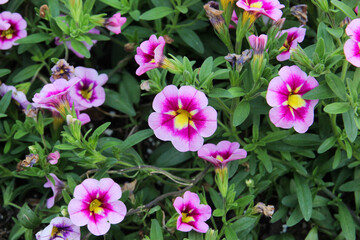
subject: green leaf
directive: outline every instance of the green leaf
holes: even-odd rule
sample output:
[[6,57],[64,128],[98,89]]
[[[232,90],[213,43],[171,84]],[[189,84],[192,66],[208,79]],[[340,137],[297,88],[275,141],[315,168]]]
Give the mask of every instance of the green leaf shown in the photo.
[[123,9],[123,7],[120,1],[118,0],[99,0],[102,2],[114,8],[121,10],[122,7]]
[[192,156],[191,152],[180,152],[175,149],[172,145],[171,143],[165,143],[155,150],[153,154],[151,155],[150,160],[152,160],[153,161],[155,166],[164,167],[169,167],[177,165],[191,158]]
[[267,172],[271,173],[273,169],[272,163],[268,154],[267,155],[267,151],[262,149],[258,149],[257,151],[258,155],[258,159],[259,158],[261,162],[264,166]]
[[41,64],[34,64],[36,65],[31,65],[27,67],[26,67],[19,72],[13,77],[12,82],[16,83],[21,82],[28,79],[33,77],[38,70],[38,69],[43,67],[43,65]]
[[296,193],[301,212],[305,220],[305,221],[309,221],[311,217],[312,213],[312,197],[310,188],[306,180],[302,177],[296,174],[294,176],[296,191]]
[[48,1],[49,5],[50,12],[52,16],[52,17],[56,17],[59,16],[60,13],[59,0],[50,0]]
[[313,227],[308,234],[305,239],[306,240],[318,240],[318,232],[317,227]]
[[0,103],[0,113],[5,113],[11,101],[12,91],[9,91],[1,98]]
[[89,51],[82,42],[79,41],[72,38],[71,39],[71,45],[74,49],[74,50],[82,55],[86,58],[90,58],[90,53]]
[[243,101],[239,103],[236,107],[235,111],[234,112],[233,121],[232,125],[235,127],[240,125],[240,124],[244,122],[249,115],[250,111],[250,105],[248,101],[243,100]]
[[335,144],[337,140],[338,139],[334,136],[330,136],[332,137],[327,138],[319,147],[317,151],[320,154],[325,152],[332,148]]
[[354,110],[351,108],[349,111],[342,114],[344,124],[346,132],[348,139],[352,142],[354,142],[356,138],[358,133],[358,129],[355,122],[354,117],[355,119]]
[[325,46],[324,39],[320,37],[317,42],[315,51],[321,59],[324,55],[325,51]]
[[137,114],[136,113],[131,103],[123,96],[116,92],[112,90],[108,89],[105,88],[106,97],[105,101],[105,105],[124,113],[129,115],[130,116],[134,116]]
[[327,105],[324,107],[324,111],[331,114],[339,114],[347,112],[350,108],[350,103],[348,102],[335,102],[337,103],[332,103]]
[[196,33],[192,30],[188,28],[178,28],[177,31],[181,39],[189,46],[199,53],[202,54],[204,53],[204,47],[202,42]]
[[156,219],[151,219],[151,226],[150,235],[150,239],[163,240],[163,236],[162,229],[159,223]]
[[285,130],[281,130],[279,131],[267,133],[268,134],[259,141],[266,143],[270,143],[273,142],[278,141],[285,138],[290,135],[290,131]]
[[72,150],[77,148],[77,146],[69,144],[58,144],[60,145],[55,145],[54,148],[61,150]]
[[182,13],[185,14],[188,12],[188,8],[184,6],[176,6],[176,9]]
[[213,213],[213,216],[216,217],[220,217],[224,216],[225,212],[223,209],[215,209]]
[[152,9],[151,9],[142,14],[140,17],[141,20],[145,20],[149,21],[150,20],[154,20],[162,18],[174,12],[174,10],[168,7],[157,7]]
[[7,69],[0,69],[0,77],[2,77],[12,72],[10,71],[12,70]]
[[42,33],[36,33],[31,35],[30,35],[24,38],[22,38],[16,41],[16,43],[23,44],[31,44],[43,42],[54,38],[49,35],[50,34]]
[[325,84],[320,84],[319,86],[311,90],[303,95],[303,98],[307,100],[325,99],[332,98],[336,97],[336,96],[330,88]]
[[228,240],[233,239],[238,239],[238,238],[235,231],[229,226],[225,228],[225,233],[226,239],[230,239]]
[[326,29],[328,32],[329,33],[336,39],[337,39],[341,38],[344,32],[343,28],[333,28],[327,27]]
[[26,202],[21,208],[18,214],[17,215],[18,221],[19,219],[20,224],[26,228],[31,229],[35,229],[40,224],[40,220],[38,216],[34,213],[28,205]]
[[300,210],[299,206],[297,207],[296,207],[294,211],[293,211],[288,219],[287,218],[286,225],[290,227],[291,227],[295,225],[300,222],[303,218],[303,216]]
[[338,204],[339,210],[339,219],[343,235],[344,235],[346,240],[355,240],[356,238],[355,226],[354,221],[348,209],[343,203],[339,202]]
[[360,191],[360,179],[357,179],[350,181],[341,185],[338,189],[344,192],[351,192]]
[[353,9],[346,4],[337,0],[331,0],[331,3],[344,13],[346,16],[353,20],[353,19],[357,18],[357,17]]
[[338,166],[341,160],[341,149],[338,148],[335,153],[333,162],[332,167],[334,169],[336,169]]
[[100,126],[93,132],[92,136],[99,136],[110,126],[111,122],[106,122],[108,123],[105,123]]
[[147,130],[142,130],[128,137],[119,147],[120,151],[124,151],[148,138],[154,134],[152,129],[145,129]]
[[346,101],[347,100],[346,93],[345,85],[344,84],[338,76],[332,73],[328,74],[326,74],[325,78],[327,83],[330,88],[336,95],[337,96],[344,101]]
[[213,68],[213,59],[212,57],[208,57],[203,63],[201,66],[199,74],[199,78],[200,84],[204,82],[211,73]]

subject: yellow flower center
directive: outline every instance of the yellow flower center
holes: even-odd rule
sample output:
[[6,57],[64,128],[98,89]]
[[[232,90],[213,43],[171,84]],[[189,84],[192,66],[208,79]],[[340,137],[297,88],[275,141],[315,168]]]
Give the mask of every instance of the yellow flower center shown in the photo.
[[295,94],[290,94],[288,98],[288,105],[292,108],[296,109],[302,107],[303,107],[307,104],[306,103],[304,99],[302,99],[301,95]]
[[186,213],[181,213],[182,215],[182,222],[185,223],[194,222],[195,220],[192,216],[188,216],[188,214]]
[[175,128],[179,129],[180,130],[188,126],[188,125],[192,125],[193,127],[193,121],[191,120],[192,118],[192,114],[187,111],[183,109],[180,109],[176,111],[175,124]]
[[11,27],[7,30],[1,31],[0,30],[1,34],[1,37],[4,37],[8,39],[12,39],[14,31]]
[[94,212],[96,214],[98,214],[102,212],[103,210],[103,208],[101,208],[102,202],[97,199],[95,199],[90,203],[89,208],[89,209],[91,213]]
[[262,8],[263,5],[261,1],[257,2],[250,4],[250,7],[253,8]]
[[59,231],[57,227],[53,226],[51,234],[51,238],[52,237],[58,233]]
[[93,87],[94,83],[92,83],[87,87],[89,88],[83,89],[79,91],[83,98],[88,100],[91,99],[93,92]]
[[224,161],[224,158],[222,156],[218,155],[217,154],[216,159],[222,162]]

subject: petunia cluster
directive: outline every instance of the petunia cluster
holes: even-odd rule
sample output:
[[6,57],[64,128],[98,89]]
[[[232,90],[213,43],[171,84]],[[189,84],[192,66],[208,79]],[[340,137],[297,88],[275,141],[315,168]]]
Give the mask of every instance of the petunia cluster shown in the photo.
[[84,124],[88,123],[90,120],[89,116],[85,113],[81,113],[79,112],[92,107],[97,107],[103,104],[105,100],[105,92],[103,86],[107,81],[109,77],[105,74],[99,74],[95,69],[82,67],[77,67],[75,68],[69,65],[65,60],[61,59],[57,63],[52,69],[52,76],[50,79],[52,83],[47,84],[42,88],[40,92],[35,94],[33,98],[33,106],[39,108],[47,109],[63,117],[71,113],[73,107],[77,114],[77,118]]

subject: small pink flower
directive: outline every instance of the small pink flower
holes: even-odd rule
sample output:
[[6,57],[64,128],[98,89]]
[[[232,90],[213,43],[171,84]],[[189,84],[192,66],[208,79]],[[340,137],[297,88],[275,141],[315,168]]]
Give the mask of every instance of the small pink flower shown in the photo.
[[7,0],[0,0],[0,5],[3,4],[7,3],[9,1]]
[[346,33],[350,38],[345,42],[344,47],[344,53],[347,61],[351,63],[353,65],[357,67],[360,67],[360,45],[359,47],[360,41],[360,19],[354,19],[354,20],[350,22],[346,29]]
[[173,205],[177,212],[180,214],[177,220],[177,230],[184,232],[188,232],[194,230],[201,233],[206,233],[210,227],[205,223],[211,216],[212,212],[210,205],[200,204],[200,200],[198,195],[187,190],[182,197],[177,197],[174,202]]
[[184,86],[179,89],[173,85],[168,85],[160,93],[156,95],[153,104],[155,112],[150,114],[148,122],[151,129],[153,129],[156,137],[164,141],[171,141],[176,149],[181,152],[192,151],[196,151],[200,149],[204,141],[203,137],[210,137],[215,131],[217,127],[217,113],[215,109],[208,105],[208,100],[203,92],[197,90],[191,86]]
[[14,42],[17,40],[23,38],[27,36],[27,32],[26,30],[27,24],[26,22],[19,13],[12,13],[8,11],[7,11],[0,13],[0,50],[5,50],[9,49],[13,46],[19,44]]
[[53,165],[57,164],[60,157],[60,153],[57,151],[54,152],[49,154],[47,157],[48,162]]
[[294,65],[290,67],[286,66],[282,67],[279,71],[279,76],[272,79],[269,84],[266,97],[267,102],[272,108],[269,113],[270,120],[275,126],[287,129],[293,127],[299,133],[305,133],[313,123],[314,119],[314,108],[318,101],[319,100],[305,100],[301,97],[309,91],[319,85],[315,78],[306,75],[299,67]]
[[152,69],[154,69],[160,67],[164,58],[164,54],[163,53],[165,45],[165,41],[163,37],[161,36],[157,39],[155,35],[151,35],[149,39],[150,40],[145,41],[140,44],[140,47],[137,47],[137,53],[135,56],[135,61],[139,64],[139,68],[136,70],[136,74],[139,76],[148,71]]
[[264,15],[270,18],[275,21],[276,21],[281,18],[283,12],[279,9],[281,9],[285,7],[284,5],[280,4],[278,0],[238,0],[236,4],[238,7],[243,9],[247,12],[251,12],[258,16],[263,15]]
[[51,188],[53,192],[53,196],[48,199],[46,204],[49,209],[53,207],[55,202],[57,199],[57,198],[61,196],[61,192],[65,185],[60,179],[58,179],[56,175],[52,173],[48,174],[52,177],[55,183],[55,185],[50,181],[48,177],[46,177],[47,181],[44,185],[45,188]]
[[203,159],[210,162],[210,163],[214,164],[215,168],[224,168],[227,164],[228,162],[241,159],[246,158],[247,154],[246,150],[240,149],[239,150],[240,144],[236,142],[222,141],[217,144],[218,145],[212,144],[207,144],[203,145],[201,149],[198,152],[198,156]]
[[71,221],[78,226],[82,226],[87,225],[89,231],[93,234],[97,236],[106,234],[110,228],[110,224],[118,224],[123,220],[127,212],[125,204],[117,199],[121,198],[122,192],[120,186],[111,179],[109,178],[104,178],[99,181],[94,179],[86,179],[74,189],[74,198],[69,202],[68,209]]
[[249,36],[249,42],[251,47],[254,51],[254,54],[257,55],[262,54],[264,53],[267,42],[268,36],[264,34],[261,34],[259,37],[254,35]]
[[121,32],[121,26],[125,23],[127,19],[125,17],[121,17],[121,15],[120,13],[116,13],[110,18],[105,21],[105,27],[112,32],[116,34],[120,34]]
[[[71,44],[71,41],[65,41],[66,46],[78,57],[80,58],[84,58],[84,55],[81,54],[74,49]],[[82,42],[86,48],[90,51],[93,46],[97,43],[97,40],[92,40],[92,44],[90,45],[86,42],[84,41]],[[94,34],[100,35],[100,31],[98,29],[94,28],[87,33]],[[61,45],[64,43],[57,38],[56,36],[55,40],[55,44],[57,45]]]
[[27,99],[25,94],[21,91],[17,91],[15,87],[13,86],[9,86],[3,83],[0,86],[0,96],[4,96],[7,92],[12,91],[12,99],[16,101],[20,106],[21,108],[26,110],[28,105],[32,105],[31,104]]
[[80,232],[80,227],[77,226],[73,224],[69,218],[63,217],[55,217],[46,228],[36,233],[36,239],[39,240],[60,240],[64,239],[71,240],[80,240],[81,233]]
[[281,31],[280,36],[284,34],[284,33],[288,33],[287,38],[284,44],[280,49],[281,50],[286,49],[277,56],[277,60],[280,61],[284,61],[290,59],[290,51],[291,49],[295,49],[297,47],[298,43],[301,43],[304,39],[306,31],[306,29],[301,27],[297,28],[298,27],[294,27],[289,29]]
[[235,25],[234,27],[231,23],[229,26],[230,29],[235,29],[237,24],[238,24],[238,20],[239,20],[235,10],[234,10],[231,17],[231,21],[235,23]]
[[82,67],[75,67],[75,76],[80,79],[73,87],[70,92],[70,96],[73,100],[77,102],[79,110],[82,110],[93,107],[97,107],[103,104],[105,100],[105,92],[103,86],[107,81],[109,77],[105,74],[99,74],[95,69]]

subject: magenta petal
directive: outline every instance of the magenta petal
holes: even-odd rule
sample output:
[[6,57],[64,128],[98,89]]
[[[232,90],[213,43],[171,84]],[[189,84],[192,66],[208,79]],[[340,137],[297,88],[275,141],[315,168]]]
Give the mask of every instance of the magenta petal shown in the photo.
[[359,20],[358,18],[351,21],[346,28],[346,34],[353,40],[357,42],[360,42],[360,18]]
[[89,198],[90,196],[95,199],[97,194],[99,190],[99,181],[94,179],[85,179],[80,185],[76,186],[74,192],[74,196],[76,199],[80,199],[85,201],[89,201],[90,200]]
[[78,226],[82,226],[86,225],[89,221],[89,218],[90,212],[88,208],[88,204],[86,204],[83,202],[77,199],[72,199],[69,203],[68,207],[68,211],[70,216],[71,221],[76,225]]
[[168,85],[158,94],[155,97],[152,105],[154,110],[157,112],[164,112],[175,111],[179,109],[178,102],[178,90],[176,86],[172,85]]
[[194,223],[193,226],[195,231],[202,233],[206,233],[208,231],[209,227],[205,222],[201,221],[198,221]]
[[357,67],[360,67],[360,50],[359,43],[351,39],[350,39],[346,41],[344,45],[344,53],[347,61],[351,63],[353,65]]
[[184,203],[183,198],[179,197],[178,197],[174,200],[173,205],[176,211],[180,214],[181,214],[184,208]]
[[108,204],[109,206],[110,204],[111,209],[106,209],[107,213],[106,212],[109,222],[112,224],[116,224],[121,222],[125,217],[127,211],[126,207],[124,203],[120,201],[115,201]]
[[269,115],[271,122],[277,127],[288,129],[292,127],[293,127],[294,116],[291,113],[289,106],[278,106],[280,107],[275,107],[270,110]]
[[173,136],[172,132],[174,131],[174,116],[166,114],[156,113],[158,112],[155,112],[151,113],[148,119],[148,121],[150,128],[154,130],[154,133],[157,138],[164,141],[168,141],[172,140]]
[[93,214],[93,215],[90,219],[87,226],[89,231],[93,234],[93,235],[98,236],[106,234],[109,230],[110,228],[110,224],[106,219],[106,218],[102,216],[97,214]]
[[191,231],[193,228],[192,226],[186,223],[183,223],[182,220],[181,215],[177,220],[177,229],[178,231],[187,232]]
[[192,151],[197,151],[200,149],[204,142],[204,140],[193,127],[189,126],[179,131],[174,133],[175,137],[172,138],[172,143],[177,150],[181,152]]
[[191,206],[198,207],[200,205],[200,201],[199,196],[195,193],[188,191],[186,191],[183,196],[184,202],[188,204],[191,204]]
[[217,114],[216,110],[212,107],[208,106],[193,116],[193,121],[196,127],[199,134],[203,137],[209,137],[214,134],[217,128]]
[[185,109],[189,112],[193,111],[194,110],[201,109],[205,108],[208,104],[208,100],[203,92],[196,90],[194,87],[190,86],[184,86],[179,89],[179,97],[181,104],[181,108]]
[[122,197],[122,192],[120,186],[116,183],[110,178],[104,178],[100,180],[99,186],[100,192],[100,196],[104,196],[107,202],[112,202],[117,200]]

